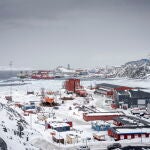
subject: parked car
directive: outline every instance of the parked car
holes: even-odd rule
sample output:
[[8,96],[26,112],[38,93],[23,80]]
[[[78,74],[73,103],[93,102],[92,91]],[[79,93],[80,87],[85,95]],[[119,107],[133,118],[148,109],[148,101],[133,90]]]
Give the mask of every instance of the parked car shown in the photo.
[[60,108],[57,106],[55,106],[52,108],[58,110]]
[[107,150],[112,150],[117,148],[121,148],[121,144],[119,143],[114,143],[112,144],[107,146]]
[[80,147],[76,149],[78,150],[90,150],[90,147],[86,146],[80,146]]

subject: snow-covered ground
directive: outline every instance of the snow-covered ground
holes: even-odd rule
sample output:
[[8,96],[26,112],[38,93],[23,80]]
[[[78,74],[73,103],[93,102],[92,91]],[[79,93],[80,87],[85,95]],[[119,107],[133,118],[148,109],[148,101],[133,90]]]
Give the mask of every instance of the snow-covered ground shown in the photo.
[[[8,149],[15,150],[24,149],[27,147],[33,149],[32,144],[36,147],[42,148],[42,150],[55,149],[59,149],[60,146],[63,149],[73,149],[79,145],[86,145],[86,141],[93,149],[97,147],[102,147],[100,142],[93,140],[87,141],[86,138],[92,138],[93,133],[100,133],[90,128],[92,123],[84,121],[82,116],[83,112],[78,110],[75,106],[80,106],[86,103],[85,98],[75,97],[75,99],[66,101],[60,105],[58,111],[48,107],[41,108],[43,112],[51,113],[55,113],[55,115],[49,119],[53,119],[54,116],[57,121],[66,119],[73,122],[73,130],[65,132],[58,133],[55,131],[56,135],[66,137],[67,134],[74,134],[79,136],[78,142],[71,144],[58,144],[53,142],[51,134],[55,130],[49,129],[45,129],[45,121],[38,120],[38,114],[32,114],[28,116],[23,116],[23,111],[19,108],[12,105],[10,107],[16,110],[20,115],[24,117],[28,124],[27,128],[28,134],[33,130],[36,130],[32,136],[29,136],[29,141],[26,141],[26,135],[21,139],[12,132],[15,130],[17,130],[16,121],[17,118],[13,117],[13,121],[9,119],[9,116],[5,110],[0,111],[1,119],[0,117],[1,127],[3,123],[4,120],[6,127],[11,130],[6,133],[2,131],[1,137],[7,142]],[[40,102],[41,98],[39,95],[41,91],[41,88],[44,88],[46,92],[53,91],[59,91],[57,96],[55,94],[55,98],[59,104],[63,102],[59,99],[59,94],[62,90],[62,86],[64,82],[63,80],[32,80],[30,81],[24,81],[29,84],[13,86],[12,89],[12,96],[14,102],[19,102],[23,104],[28,103],[31,101]],[[150,80],[138,80],[116,79],[112,79],[108,80],[102,80],[96,81],[98,80],[88,81],[81,81],[81,84],[85,87],[94,86],[99,83],[107,83],[127,86],[144,88],[143,90],[150,92]],[[94,106],[99,110],[103,112],[107,111],[111,111],[110,107],[105,104],[105,97],[98,96],[93,94],[93,91],[89,90],[87,92],[94,96],[87,105],[87,107]],[[5,96],[10,95],[10,86],[5,86],[0,88],[0,103],[6,104]],[[107,145],[115,141],[107,135],[107,131],[104,131],[100,134],[105,135],[106,141],[103,141],[103,145]],[[137,138],[139,139],[125,140],[119,142],[126,143],[137,143],[141,142],[141,138]],[[144,143],[150,143],[150,138],[143,138],[142,141]],[[27,91],[34,91],[34,95],[27,95]],[[127,115],[131,112],[127,110],[123,110]],[[0,131],[4,128],[0,127]]]

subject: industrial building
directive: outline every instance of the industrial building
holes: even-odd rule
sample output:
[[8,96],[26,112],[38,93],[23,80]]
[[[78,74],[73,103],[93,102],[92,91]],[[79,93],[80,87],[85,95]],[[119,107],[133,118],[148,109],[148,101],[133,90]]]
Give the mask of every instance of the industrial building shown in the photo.
[[65,81],[64,86],[65,89],[70,92],[73,92],[80,96],[85,97],[87,96],[87,92],[82,88],[84,87],[80,85],[80,79],[76,79],[72,78],[73,79],[69,79]]
[[150,123],[144,120],[140,119],[136,117],[130,116],[120,116],[122,117],[117,117],[113,119],[113,124],[117,126],[137,126],[139,123],[144,126],[150,126]]
[[122,91],[129,90],[133,89],[130,87],[117,85],[111,84],[103,83],[101,84],[97,84],[96,87],[95,93],[102,94],[103,95],[107,95],[105,96],[113,98],[114,94],[114,91]]
[[105,121],[112,120],[117,117],[119,116],[123,116],[126,115],[122,112],[99,112],[95,113],[84,113],[83,115],[83,119],[86,121],[90,121],[101,120]]
[[131,126],[129,127],[112,127],[108,129],[108,135],[114,138],[116,141],[119,140],[128,139],[139,138],[143,139],[141,138],[150,138],[150,126],[135,126],[131,127]]
[[114,91],[114,101],[113,101],[116,106],[119,107],[124,108],[139,107],[147,107],[150,102],[150,93],[144,91],[138,90],[127,90],[125,91]]

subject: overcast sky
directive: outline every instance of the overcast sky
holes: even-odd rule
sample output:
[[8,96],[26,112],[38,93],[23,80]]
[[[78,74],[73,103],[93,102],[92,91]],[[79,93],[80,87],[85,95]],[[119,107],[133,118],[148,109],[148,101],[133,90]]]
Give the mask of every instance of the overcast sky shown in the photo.
[[53,68],[59,65],[67,66],[68,63],[73,67],[90,67],[112,65],[121,65],[128,61],[144,58],[150,53],[150,0],[0,0],[0,66],[7,66],[12,59],[14,66],[33,68],[45,68],[43,69]]

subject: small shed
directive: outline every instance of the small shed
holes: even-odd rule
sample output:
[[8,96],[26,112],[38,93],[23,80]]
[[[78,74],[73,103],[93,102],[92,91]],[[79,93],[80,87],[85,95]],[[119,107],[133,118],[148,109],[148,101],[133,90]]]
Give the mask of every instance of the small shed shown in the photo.
[[36,110],[36,106],[34,105],[23,105],[22,108],[23,111],[32,110]]
[[78,143],[78,142],[81,137],[79,135],[71,134],[67,134],[66,137],[66,142],[69,144]]
[[99,141],[105,141],[105,135],[97,134],[99,133],[95,134],[94,132],[93,137],[93,138]]
[[54,142],[64,144],[64,138],[58,135],[53,135],[52,138]]

